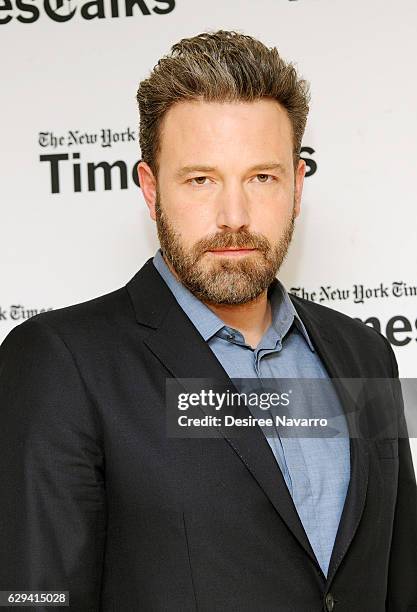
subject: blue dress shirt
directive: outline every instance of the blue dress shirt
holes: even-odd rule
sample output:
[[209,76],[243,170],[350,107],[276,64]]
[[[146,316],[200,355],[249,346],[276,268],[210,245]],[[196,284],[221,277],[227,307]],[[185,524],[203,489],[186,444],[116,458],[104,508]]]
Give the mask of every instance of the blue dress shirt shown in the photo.
[[[239,331],[226,325],[211,309],[193,295],[182,283],[178,282],[163,259],[162,252],[158,249],[152,262],[172,292],[179,305],[208,344],[230,378],[237,379],[262,378],[293,378],[328,379],[328,374],[312,344],[307,332],[284,287],[279,281],[269,295],[271,307],[272,321],[256,348],[249,346]],[[338,430],[342,435],[335,437],[284,437],[277,433],[266,437],[282,473],[307,536],[322,570],[326,576],[350,478],[349,434],[338,397],[327,390],[320,406],[320,416],[339,414],[343,420],[338,422]],[[309,402],[303,408],[303,416],[315,417],[315,402]]]

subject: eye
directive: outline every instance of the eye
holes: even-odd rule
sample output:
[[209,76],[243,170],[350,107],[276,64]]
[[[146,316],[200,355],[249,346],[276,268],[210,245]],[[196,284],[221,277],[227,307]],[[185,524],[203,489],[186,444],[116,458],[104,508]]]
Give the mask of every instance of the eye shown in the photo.
[[[203,185],[205,184],[205,180],[209,177],[205,176],[200,176],[196,177],[190,178],[188,182],[191,184]],[[195,181],[195,183],[192,182]]]
[[264,183],[271,182],[267,180],[269,179],[275,179],[275,177],[271,175],[260,173],[261,174],[257,174],[256,177],[260,183]]

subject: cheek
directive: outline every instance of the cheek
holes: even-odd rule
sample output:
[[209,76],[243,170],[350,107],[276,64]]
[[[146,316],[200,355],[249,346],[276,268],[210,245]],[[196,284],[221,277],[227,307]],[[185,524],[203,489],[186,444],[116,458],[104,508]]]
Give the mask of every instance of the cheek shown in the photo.
[[281,235],[283,228],[290,222],[292,215],[294,205],[293,196],[287,194],[285,198],[265,198],[251,206],[251,218],[252,230],[261,232],[267,237],[275,238]]
[[183,191],[179,190],[172,193],[170,198],[165,199],[167,215],[174,225],[186,239],[201,238],[211,232],[216,231],[216,209],[214,203],[196,195],[192,197]]
[[172,227],[180,234],[182,243],[187,247],[191,247],[197,242],[203,238],[216,233],[215,215],[212,208],[206,207],[198,207],[194,206],[190,203],[182,203],[167,207],[166,214]]

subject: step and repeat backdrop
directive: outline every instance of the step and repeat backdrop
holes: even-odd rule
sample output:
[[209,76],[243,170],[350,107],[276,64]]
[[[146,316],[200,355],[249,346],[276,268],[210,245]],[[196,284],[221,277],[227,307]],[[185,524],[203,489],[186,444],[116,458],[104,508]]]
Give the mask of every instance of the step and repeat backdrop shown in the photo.
[[287,261],[278,276],[291,292],[342,311],[375,327],[388,338],[396,353],[402,377],[417,377],[417,286],[415,166],[417,134],[417,83],[415,77],[417,3],[413,0],[367,0],[141,0],[0,0],[1,102],[0,127],[1,276],[0,299],[0,342],[13,327],[39,312],[81,302],[124,285],[158,248],[156,229],[147,212],[134,170],[139,158],[136,86],[177,40],[208,30],[233,29],[258,37],[269,46],[277,46],[283,58],[293,61],[311,85],[311,109],[302,152],[308,168],[301,214]]

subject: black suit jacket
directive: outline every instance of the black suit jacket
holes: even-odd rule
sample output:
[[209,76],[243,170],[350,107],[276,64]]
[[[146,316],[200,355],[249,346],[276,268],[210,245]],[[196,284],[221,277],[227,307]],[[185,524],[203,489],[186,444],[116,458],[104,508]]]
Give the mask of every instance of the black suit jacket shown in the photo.
[[[165,426],[165,378],[211,377],[229,384],[227,373],[179,306],[150,259],[125,287],[90,301],[33,317],[11,331],[0,348],[1,471],[0,522],[0,590],[69,590],[70,609],[78,612],[201,611],[370,612],[408,612],[417,610],[417,504],[416,485],[399,392],[371,404],[370,411],[388,410],[400,429],[389,439],[350,438],[351,478],[331,560],[327,580],[320,569],[273,454],[260,429],[240,438],[184,439],[168,437]],[[394,378],[399,374],[389,343],[374,330],[334,310],[291,296],[312,340],[331,377],[356,378]]]

